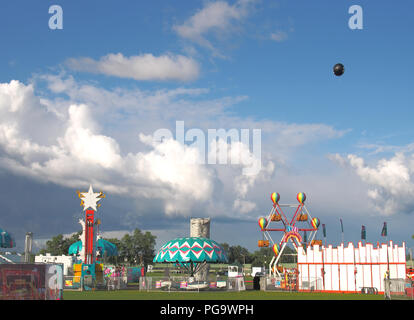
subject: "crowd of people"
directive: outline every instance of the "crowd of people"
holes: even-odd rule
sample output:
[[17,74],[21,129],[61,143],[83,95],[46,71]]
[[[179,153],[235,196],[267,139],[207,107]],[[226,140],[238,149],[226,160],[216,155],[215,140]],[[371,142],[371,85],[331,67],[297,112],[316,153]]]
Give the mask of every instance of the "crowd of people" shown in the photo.
[[108,267],[104,270],[104,273],[105,277],[122,277],[127,276],[127,270],[125,266],[123,264],[122,266],[118,266]]

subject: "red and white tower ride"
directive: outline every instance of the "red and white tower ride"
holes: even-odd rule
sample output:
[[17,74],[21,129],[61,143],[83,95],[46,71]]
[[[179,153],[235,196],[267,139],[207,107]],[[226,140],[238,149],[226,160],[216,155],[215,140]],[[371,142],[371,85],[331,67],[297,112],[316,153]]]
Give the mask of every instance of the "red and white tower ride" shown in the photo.
[[100,206],[97,202],[106,197],[104,192],[94,193],[91,184],[88,192],[81,192],[77,191],[78,196],[81,200],[81,206],[83,206],[85,213],[85,218],[83,231],[82,238],[82,248],[83,254],[82,256],[84,264],[92,264],[95,262],[96,254],[96,237],[94,228],[97,223],[95,220],[95,213]]

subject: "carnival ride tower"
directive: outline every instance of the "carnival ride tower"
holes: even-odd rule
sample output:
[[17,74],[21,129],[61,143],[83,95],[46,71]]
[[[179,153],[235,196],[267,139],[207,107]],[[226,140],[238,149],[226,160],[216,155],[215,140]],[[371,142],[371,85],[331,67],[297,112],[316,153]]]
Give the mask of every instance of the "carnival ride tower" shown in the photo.
[[83,264],[86,264],[90,265],[96,263],[96,228],[99,222],[99,218],[95,220],[96,213],[101,204],[97,202],[106,197],[103,192],[96,193],[94,192],[91,184],[88,192],[81,192],[77,191],[78,196],[81,200],[81,204],[80,204],[85,212],[85,220],[80,219],[79,221],[82,226],[82,233],[80,237],[82,242],[82,251],[80,255]]

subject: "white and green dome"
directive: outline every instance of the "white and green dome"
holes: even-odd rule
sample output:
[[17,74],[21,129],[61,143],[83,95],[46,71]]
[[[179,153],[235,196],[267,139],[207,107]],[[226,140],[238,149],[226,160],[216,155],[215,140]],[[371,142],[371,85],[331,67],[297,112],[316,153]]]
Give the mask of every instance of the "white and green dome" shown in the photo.
[[191,237],[184,238],[178,238],[170,241],[163,245],[153,260],[156,263],[187,263],[191,262],[196,263],[204,262],[211,263],[226,263],[228,260],[224,251],[220,245],[215,241],[207,238]]

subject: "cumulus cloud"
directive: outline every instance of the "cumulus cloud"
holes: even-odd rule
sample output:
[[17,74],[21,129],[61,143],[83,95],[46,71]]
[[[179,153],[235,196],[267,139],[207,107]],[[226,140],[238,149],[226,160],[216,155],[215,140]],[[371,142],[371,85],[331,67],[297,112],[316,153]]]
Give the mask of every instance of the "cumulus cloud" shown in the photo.
[[197,62],[191,58],[181,55],[175,55],[169,54],[156,57],[151,54],[143,54],[135,56],[126,57],[120,53],[115,54],[109,54],[100,58],[98,61],[87,57],[81,58],[70,58],[65,63],[72,69],[77,71],[101,74],[123,78],[127,78],[145,81],[150,80],[163,81],[172,80],[187,81],[196,79],[199,76],[200,68]]
[[116,141],[113,139],[104,135],[94,134],[94,121],[90,114],[88,107],[85,105],[71,105],[68,110],[69,116],[67,128],[63,138],[58,138],[59,144],[62,150],[67,150],[70,156],[86,164],[98,165],[104,168],[114,168],[121,160],[119,153],[119,147]]
[[[88,106],[84,104],[78,105],[72,104],[67,108],[67,121],[59,123],[63,130],[55,138],[54,143],[47,145],[40,144],[25,136],[25,128],[21,126],[22,118],[5,117],[0,120],[0,144],[1,150],[0,165],[14,172],[71,187],[77,187],[91,182],[115,193],[156,198],[165,200],[165,213],[188,213],[193,201],[205,201],[211,192],[211,179],[208,171],[205,167],[185,164],[181,160],[187,157],[194,157],[196,150],[172,140],[156,144],[143,135],[140,136],[141,141],[152,148],[149,152],[128,153],[125,157],[121,155],[118,143],[112,138],[97,132],[97,125]],[[24,110],[31,114],[46,113],[46,107],[38,102],[33,104],[29,101],[36,101],[32,87],[13,80],[10,84],[2,84],[0,88],[0,111],[6,115]],[[40,129],[44,125],[41,118],[37,125]],[[61,121],[55,116],[56,122]],[[191,187],[195,183],[197,188]]]
[[[233,172],[229,173],[227,169],[226,175],[230,174],[231,178],[228,176],[222,180],[233,181],[233,192],[234,196],[233,209],[238,212],[244,214],[251,212],[256,209],[256,204],[251,201],[245,200],[253,186],[258,183],[268,181],[274,172],[275,168],[274,162],[268,159],[262,159],[261,146],[250,146],[248,141],[235,141],[227,142],[222,136],[210,142],[208,154],[209,163],[228,164],[232,164],[233,168]],[[253,144],[258,143],[253,138]],[[243,170],[234,170],[235,167]],[[230,136],[231,130],[227,131]]]
[[[33,79],[33,84],[26,85],[18,81],[0,84],[0,167],[14,173],[41,181],[78,189],[91,184],[106,192],[138,200],[155,200],[164,215],[190,216],[195,210],[204,212],[210,216],[252,216],[258,207],[253,195],[258,192],[256,188],[269,182],[281,163],[273,150],[293,150],[312,141],[339,137],[342,133],[329,126],[318,124],[292,124],[264,121],[245,120],[228,114],[226,108],[245,98],[241,97],[226,97],[211,99],[202,96],[210,91],[204,88],[179,88],[168,90],[142,91],[138,88],[128,89],[105,89],[89,83],[79,83],[72,77],[43,75]],[[262,128],[263,139],[272,141],[272,148],[267,147],[258,155],[253,146],[241,140],[228,142],[226,138],[214,140],[205,154],[193,143],[182,143],[172,138],[159,141],[153,138],[156,130],[162,128],[173,129],[178,115],[183,115],[187,132],[195,127],[206,134],[206,146],[208,146],[207,133],[209,128],[227,128],[230,123],[236,130]],[[209,153],[225,149],[226,165],[208,163]],[[43,96],[34,93],[37,81],[46,81],[47,90],[42,92]],[[261,169],[249,175],[245,171],[255,166]]]
[[145,178],[155,185],[165,186],[162,188],[158,188],[155,194],[149,195],[153,198],[160,197],[166,201],[165,212],[169,214],[180,212],[190,213],[192,203],[200,201],[207,201],[211,195],[213,186],[212,183],[212,173],[204,166],[198,165],[197,159],[199,156],[198,149],[187,146],[173,139],[168,139],[161,142],[156,142],[152,137],[140,134],[140,140],[144,143],[153,147],[153,150],[147,153],[139,153],[134,156],[134,166],[141,175],[145,174]]
[[252,211],[257,207],[255,203],[254,202],[238,199],[237,198],[234,202],[233,207],[234,210],[243,214],[248,213]]
[[369,186],[367,196],[370,200],[376,211],[381,214],[390,216],[400,213],[412,213],[414,210],[414,199],[412,196],[414,189],[414,155],[407,156],[402,153],[397,153],[391,159],[380,159],[373,167],[366,164],[364,159],[355,155],[350,154],[345,157],[336,154],[331,156],[330,158],[343,166],[347,166],[353,170],[361,180]]
[[269,182],[274,173],[275,169],[275,165],[272,161],[268,161],[261,169],[257,174],[253,175],[246,175],[242,174],[235,177],[234,182],[234,186],[235,190],[236,198],[233,204],[233,208],[241,213],[246,213],[251,212],[256,209],[257,206],[255,202],[243,200],[248,196],[249,191],[257,184],[262,183]]

